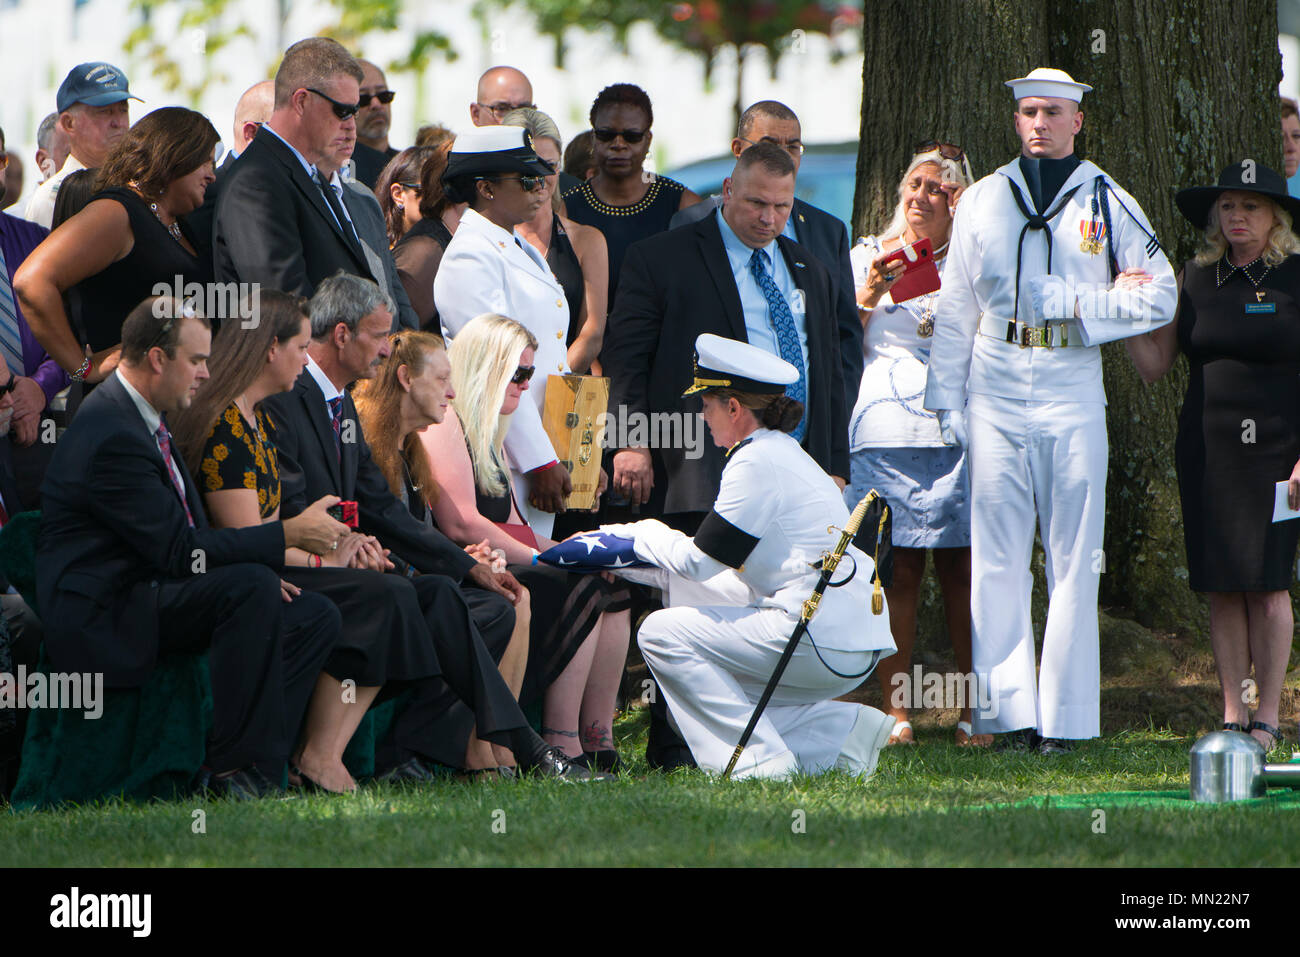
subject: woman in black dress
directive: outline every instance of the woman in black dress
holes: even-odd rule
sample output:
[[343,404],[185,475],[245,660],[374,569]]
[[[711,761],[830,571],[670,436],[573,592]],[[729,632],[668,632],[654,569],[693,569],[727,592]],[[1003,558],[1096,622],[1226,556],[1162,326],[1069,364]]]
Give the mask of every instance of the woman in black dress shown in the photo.
[[[437,338],[423,333],[396,335],[392,353],[379,376],[366,382],[357,404],[376,461],[416,517],[436,524],[448,537],[502,563],[528,588],[532,612],[528,659],[520,697],[521,705],[542,700],[542,737],[583,765],[604,771],[618,767],[612,732],[613,714],[630,636],[627,586],[590,575],[572,575],[532,561],[535,553],[553,543],[530,532],[512,501],[502,442],[511,415],[528,386],[536,340],[521,324],[501,316],[485,315],[470,321],[453,342],[450,358]],[[381,456],[377,450],[384,422],[399,423],[392,441],[394,456]]]
[[700,197],[677,181],[655,174],[645,175],[644,164],[652,138],[653,111],[648,95],[634,84],[615,84],[601,90],[588,113],[593,130],[596,173],[579,186],[563,193],[566,216],[575,223],[597,227],[603,234],[608,247],[608,303],[613,304],[623,257],[631,243],[667,230],[675,212],[700,202]]
[[[212,374],[192,404],[171,422],[176,443],[204,494],[204,503],[215,527],[244,527],[278,520],[281,494],[273,423],[261,410],[262,398],[291,389],[306,363],[310,331],[305,299],[268,289],[259,295],[258,323],[246,329],[238,321],[225,324],[214,340],[210,361]],[[309,708],[302,745],[294,755],[295,772],[312,784],[337,793],[357,787],[341,761],[344,749],[383,685],[427,677],[438,672],[436,655],[420,625],[424,619],[413,594],[394,576],[351,566],[358,550],[378,543],[354,531],[329,552],[318,555],[287,548],[282,576],[292,587],[322,593],[339,607],[344,629],[321,673]],[[354,682],[347,694],[344,681]]]
[[[1182,190],[1177,196],[1178,209],[1207,237],[1204,246],[1184,268],[1176,323],[1125,341],[1140,373],[1148,383],[1164,375],[1181,349],[1189,359],[1189,384],[1180,416],[1176,457],[1191,588],[1209,594],[1211,638],[1223,694],[1225,730],[1248,731],[1266,749],[1280,744],[1279,701],[1290,653],[1293,627],[1290,593],[1300,521],[1272,522],[1275,483],[1286,482],[1289,506],[1300,507],[1300,255],[1300,242],[1292,228],[1300,203],[1288,195],[1280,175],[1248,160],[1225,168],[1217,185]],[[1249,723],[1248,705],[1257,697],[1256,719]]]
[[[211,261],[197,255],[198,245],[181,218],[201,206],[207,186],[215,180],[214,163],[219,136],[204,115],[179,107],[164,107],[144,116],[116,145],[96,178],[97,193],[86,207],[63,223],[29,256],[16,275],[14,287],[33,332],[44,348],[77,382],[98,383],[115,369],[120,355],[120,328],[129,311],[164,285],[168,291],[194,283],[206,285],[213,279]],[[80,303],[78,327],[74,329],[64,308],[63,294],[71,291]],[[208,319],[223,318],[205,309]]]
[[392,251],[399,277],[420,323],[420,329],[437,334],[441,334],[441,324],[434,300],[433,287],[439,265],[466,204],[451,204],[441,182],[453,141],[449,140],[436,147],[424,148],[428,154],[416,179],[420,187],[418,201],[419,219],[396,240]]
[[603,343],[608,302],[608,252],[603,234],[596,227],[580,225],[563,216],[557,192],[562,145],[558,128],[548,115],[535,109],[521,108],[506,114],[501,124],[523,127],[529,131],[536,154],[555,167],[557,172],[544,177],[544,202],[533,220],[519,225],[518,232],[541,253],[562,287],[569,310],[569,325],[566,338],[568,367],[575,374],[600,374],[598,355]]

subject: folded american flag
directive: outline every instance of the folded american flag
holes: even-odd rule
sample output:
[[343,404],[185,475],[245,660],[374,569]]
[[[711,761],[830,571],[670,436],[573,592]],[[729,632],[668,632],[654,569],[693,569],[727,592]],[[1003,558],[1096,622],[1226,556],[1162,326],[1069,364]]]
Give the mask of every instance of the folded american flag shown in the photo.
[[602,531],[590,531],[573,536],[540,553],[535,560],[570,571],[579,572],[596,572],[629,567],[647,567],[651,564],[636,557],[633,540]]

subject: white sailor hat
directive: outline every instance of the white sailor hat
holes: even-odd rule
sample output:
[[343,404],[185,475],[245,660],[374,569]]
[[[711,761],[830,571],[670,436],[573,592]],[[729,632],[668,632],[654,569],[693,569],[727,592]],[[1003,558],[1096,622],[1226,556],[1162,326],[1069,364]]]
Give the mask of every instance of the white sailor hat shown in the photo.
[[1016,99],[1028,97],[1062,98],[1079,103],[1083,94],[1092,91],[1093,87],[1076,81],[1065,71],[1049,68],[1036,68],[1026,76],[1006,81],[1005,85],[1011,88]]
[[525,175],[549,175],[555,171],[551,164],[540,158],[534,151],[531,136],[525,128],[513,126],[490,126],[473,128],[457,135],[447,158],[447,166],[442,178],[444,183],[465,175],[487,176],[492,174],[513,172]]
[[798,381],[798,371],[792,364],[773,354],[747,343],[710,334],[700,334],[695,342],[694,384],[682,394],[688,396],[710,389],[730,389],[739,392],[762,394],[783,394],[788,386]]

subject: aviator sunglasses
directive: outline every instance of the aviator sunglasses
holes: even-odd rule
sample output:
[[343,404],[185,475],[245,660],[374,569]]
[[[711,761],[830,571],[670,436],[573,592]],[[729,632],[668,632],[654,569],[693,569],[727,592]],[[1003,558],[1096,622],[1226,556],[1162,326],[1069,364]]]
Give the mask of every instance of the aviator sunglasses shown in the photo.
[[647,131],[632,129],[619,130],[610,128],[597,128],[593,130],[594,137],[601,142],[611,142],[617,137],[621,136],[626,143],[631,145],[639,143],[645,136]]
[[361,103],[351,104],[345,103],[335,100],[329,96],[313,88],[305,88],[308,92],[313,93],[330,103],[335,114],[340,120],[344,120],[354,117],[362,105]]

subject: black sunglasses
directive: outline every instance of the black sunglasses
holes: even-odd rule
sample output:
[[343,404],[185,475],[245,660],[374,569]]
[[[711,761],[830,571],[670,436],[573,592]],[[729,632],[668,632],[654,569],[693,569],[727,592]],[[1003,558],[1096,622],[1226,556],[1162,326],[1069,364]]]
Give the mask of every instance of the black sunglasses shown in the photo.
[[938,151],[943,158],[954,160],[958,160],[964,157],[964,149],[956,144],[945,143],[935,140],[927,140],[916,143],[913,148],[914,155],[934,151]]
[[512,384],[521,385],[528,382],[533,376],[535,371],[535,366],[519,366],[510,380]]
[[330,103],[335,114],[340,120],[344,120],[354,117],[360,108],[361,104],[349,104],[340,102],[313,88],[305,88],[309,92],[316,94]]
[[402,187],[413,191],[417,193],[422,193],[423,185],[419,183],[403,182],[398,182],[398,185]]
[[15,390],[18,377],[11,373],[9,380],[6,384],[0,387],[0,397],[9,394]]
[[625,142],[631,145],[639,143],[645,136],[647,132],[643,130],[629,129],[618,130],[610,128],[597,128],[593,130],[595,138],[601,142],[611,142],[617,137],[621,136]]
[[370,103],[372,99],[376,99],[382,104],[387,104],[391,103],[395,96],[395,91],[387,90],[383,90],[372,94],[366,93],[361,93],[358,104],[359,108],[366,108]]
[[525,192],[531,192],[540,189],[544,184],[544,176],[522,175],[518,177],[479,177],[481,179],[493,182],[513,181],[517,181]]

